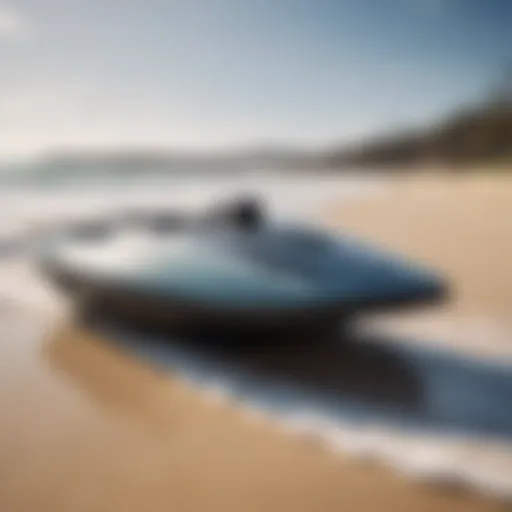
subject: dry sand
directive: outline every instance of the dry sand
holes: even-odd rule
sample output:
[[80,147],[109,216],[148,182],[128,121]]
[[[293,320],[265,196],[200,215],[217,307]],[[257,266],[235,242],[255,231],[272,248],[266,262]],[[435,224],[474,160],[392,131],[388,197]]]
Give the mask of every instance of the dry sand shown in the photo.
[[[41,334],[45,323],[31,312],[4,310],[2,318],[0,353],[0,405],[3,412],[0,428],[0,508],[1,512],[150,511],[283,511],[386,510],[421,511],[494,510],[500,506],[477,496],[429,487],[406,481],[386,469],[338,457],[316,443],[310,443],[246,414],[243,406],[210,400],[204,392],[193,390],[179,379],[158,372],[87,333],[63,326],[57,334]],[[507,257],[511,254],[512,180],[501,178],[446,179],[425,177],[397,183],[390,192],[381,197],[331,208],[326,219],[442,267],[457,282],[457,294],[450,311],[507,316],[512,306],[512,290]]]

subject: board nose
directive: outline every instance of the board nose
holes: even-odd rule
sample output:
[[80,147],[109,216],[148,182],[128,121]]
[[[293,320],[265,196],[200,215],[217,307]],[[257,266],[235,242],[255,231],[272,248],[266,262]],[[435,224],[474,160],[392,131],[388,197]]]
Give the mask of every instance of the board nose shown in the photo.
[[422,269],[411,268],[402,272],[397,278],[395,290],[396,299],[403,297],[406,303],[408,297],[411,303],[420,300],[428,302],[439,302],[445,300],[449,294],[449,288],[448,283],[445,277],[436,273]]

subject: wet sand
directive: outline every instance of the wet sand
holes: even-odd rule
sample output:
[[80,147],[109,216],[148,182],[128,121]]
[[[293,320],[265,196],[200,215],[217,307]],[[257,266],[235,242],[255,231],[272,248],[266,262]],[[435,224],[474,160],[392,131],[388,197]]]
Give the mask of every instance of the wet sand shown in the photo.
[[[497,510],[500,505],[477,495],[413,483],[376,464],[357,462],[330,452],[318,442],[291,435],[262,418],[249,414],[243,404],[218,399],[200,390],[193,389],[181,379],[148,364],[100,338],[70,325],[49,325],[46,316],[7,304],[2,312],[0,354],[1,368],[0,405],[4,413],[0,429],[0,511],[166,511],[222,510],[269,511],[396,510],[418,511]],[[444,268],[456,280],[456,296],[446,314],[487,314],[499,319],[508,317],[512,301],[507,258],[512,240],[509,220],[512,213],[512,180],[497,178],[458,180],[425,177],[397,184],[379,198],[329,206],[325,221],[346,228]]]

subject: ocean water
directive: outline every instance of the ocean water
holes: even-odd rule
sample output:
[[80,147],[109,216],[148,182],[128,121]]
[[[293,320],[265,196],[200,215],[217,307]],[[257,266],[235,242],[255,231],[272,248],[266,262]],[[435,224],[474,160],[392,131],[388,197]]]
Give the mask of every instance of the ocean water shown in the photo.
[[0,181],[0,198],[3,209],[10,214],[1,218],[0,231],[11,232],[38,221],[106,214],[125,208],[150,207],[168,207],[199,208],[213,202],[243,195],[254,195],[264,200],[274,214],[308,215],[317,205],[333,199],[354,197],[361,193],[377,192],[382,186],[376,178],[365,176],[325,174],[313,171],[298,174],[266,170],[235,173],[214,174],[208,173],[182,174],[176,173],[162,174],[140,173],[122,177],[117,173],[100,176],[94,174],[90,177],[79,174],[77,178],[68,177],[64,179],[41,182],[36,179],[13,183],[9,180]]
[[[171,340],[123,330],[120,326],[104,325],[95,327],[147,364],[156,365],[161,371],[178,372],[213,400],[236,400],[255,421],[271,421],[287,431],[322,444],[327,449],[355,457],[375,459],[412,477],[445,485],[463,486],[502,499],[512,499],[512,354],[502,353],[503,339],[486,339],[484,343],[498,347],[493,358],[450,350],[452,337],[467,333],[463,323],[474,319],[440,319],[435,316],[427,320],[429,325],[437,324],[437,328],[429,331],[413,324],[405,332],[388,327],[385,332],[370,323],[355,324],[353,331],[340,337],[292,347],[271,345],[257,350],[219,349],[207,340]],[[381,179],[316,174],[312,175],[259,171],[234,175],[152,176],[148,174],[123,178],[114,175],[72,178],[44,184],[36,180],[0,186],[0,200],[5,212],[0,230],[0,304],[15,305],[33,313],[44,311],[51,325],[65,312],[65,304],[42,283],[30,265],[30,250],[44,226],[115,212],[134,207],[169,207],[200,208],[210,202],[244,193],[256,194],[264,198],[275,215],[297,217],[313,222],[315,213],[332,201],[348,201],[365,194],[386,194],[386,181]]]

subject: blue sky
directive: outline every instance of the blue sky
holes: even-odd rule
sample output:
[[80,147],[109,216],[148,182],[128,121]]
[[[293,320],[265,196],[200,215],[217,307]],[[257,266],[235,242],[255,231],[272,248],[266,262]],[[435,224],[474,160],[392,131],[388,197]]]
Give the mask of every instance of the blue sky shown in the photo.
[[0,155],[29,154],[59,147],[116,147],[128,145],[203,148],[272,143],[313,147],[351,140],[386,130],[421,124],[481,95],[498,77],[505,64],[512,62],[512,2],[503,0],[35,0],[0,0]]

